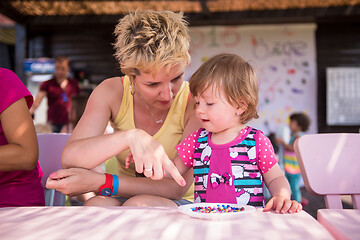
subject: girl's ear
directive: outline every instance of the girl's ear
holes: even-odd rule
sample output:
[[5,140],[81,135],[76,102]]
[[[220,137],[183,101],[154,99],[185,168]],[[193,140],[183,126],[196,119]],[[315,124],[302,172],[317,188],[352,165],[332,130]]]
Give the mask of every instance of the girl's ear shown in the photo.
[[244,112],[245,112],[248,107],[248,105],[245,101],[241,99],[240,102],[239,107],[238,105],[238,110],[240,115]]

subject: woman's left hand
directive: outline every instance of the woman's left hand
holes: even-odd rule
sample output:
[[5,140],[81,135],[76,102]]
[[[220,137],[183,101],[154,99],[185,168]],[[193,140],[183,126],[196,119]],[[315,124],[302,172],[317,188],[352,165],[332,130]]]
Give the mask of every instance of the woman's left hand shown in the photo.
[[50,189],[54,189],[61,192],[66,195],[74,196],[89,192],[97,192],[100,186],[105,183],[105,178],[106,180],[105,174],[99,173],[91,170],[80,168],[71,168],[67,169],[62,169],[55,172],[49,175],[48,180],[47,178],[46,188]]
[[302,209],[302,205],[296,201],[295,200],[291,200],[288,198],[281,196],[276,196],[272,198],[268,201],[268,202],[263,210],[265,212],[272,210],[273,210],[277,213],[291,213],[300,212]]

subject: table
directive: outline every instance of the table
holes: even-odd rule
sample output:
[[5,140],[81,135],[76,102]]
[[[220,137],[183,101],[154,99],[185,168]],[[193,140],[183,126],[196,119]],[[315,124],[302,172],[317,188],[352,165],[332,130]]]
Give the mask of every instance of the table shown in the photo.
[[360,210],[352,209],[319,209],[317,213],[317,217],[319,222],[337,239],[355,239],[360,240]]
[[0,209],[0,239],[4,240],[13,239],[41,240],[62,239],[93,239],[142,240],[166,240],[179,239],[184,240],[240,239],[333,239],[330,233],[315,219],[304,211],[294,214],[278,214],[271,212],[264,212],[260,209],[235,220],[219,221],[202,220],[193,218],[181,213],[175,208],[158,208],[144,207],[140,208],[122,207],[20,207],[18,208],[6,208]]

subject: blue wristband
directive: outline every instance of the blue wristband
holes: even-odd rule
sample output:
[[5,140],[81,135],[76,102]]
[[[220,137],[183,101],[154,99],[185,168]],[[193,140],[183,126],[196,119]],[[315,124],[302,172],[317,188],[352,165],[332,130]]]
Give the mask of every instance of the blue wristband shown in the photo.
[[119,187],[119,179],[117,175],[112,175],[113,177],[113,190],[111,195],[116,195]]

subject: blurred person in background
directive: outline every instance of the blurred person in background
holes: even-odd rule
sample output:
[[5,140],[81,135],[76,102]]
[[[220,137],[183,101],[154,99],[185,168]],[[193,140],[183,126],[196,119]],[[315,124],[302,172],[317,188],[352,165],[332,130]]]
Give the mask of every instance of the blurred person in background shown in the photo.
[[305,134],[305,133],[309,128],[311,122],[309,117],[304,113],[294,113],[290,115],[290,119],[289,126],[291,133],[289,142],[285,142],[282,138],[278,138],[277,142],[283,147],[284,151],[283,155],[285,175],[289,182],[291,189],[291,199],[302,203],[303,206],[307,205],[308,201],[307,199],[302,199],[301,194],[300,188],[301,174],[300,169],[294,150],[294,143],[296,139]]
[[57,133],[61,132],[63,127],[69,123],[68,114],[69,116],[70,102],[72,97],[78,95],[80,92],[80,88],[76,79],[69,78],[69,73],[70,69],[69,62],[69,58],[66,56],[58,56],[55,60],[55,72],[53,78],[49,80],[42,83],[39,88],[39,91],[36,97],[33,105],[30,110],[30,113],[33,115],[46,95],[48,101],[47,120],[48,124],[50,124],[53,132]]

